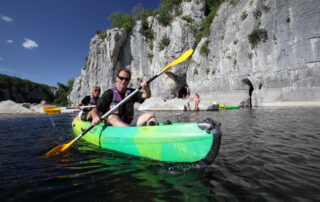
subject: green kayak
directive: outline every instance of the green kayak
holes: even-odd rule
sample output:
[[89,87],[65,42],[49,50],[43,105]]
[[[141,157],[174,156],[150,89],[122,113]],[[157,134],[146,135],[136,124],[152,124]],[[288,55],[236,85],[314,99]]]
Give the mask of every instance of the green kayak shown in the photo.
[[238,109],[241,107],[238,105],[229,105],[219,104],[219,106],[218,104],[219,108],[232,109]]
[[227,109],[238,109],[241,107],[237,105],[224,105],[224,108]]
[[[160,124],[155,126],[127,127],[118,127],[106,126],[100,124],[91,129],[82,139],[99,147],[139,157],[168,162],[199,163],[211,164],[218,154],[221,138],[220,124],[208,118],[203,121],[198,123],[173,123],[169,125]],[[90,122],[82,122],[78,116],[73,121],[72,125],[75,136],[79,136],[87,128],[91,125]]]

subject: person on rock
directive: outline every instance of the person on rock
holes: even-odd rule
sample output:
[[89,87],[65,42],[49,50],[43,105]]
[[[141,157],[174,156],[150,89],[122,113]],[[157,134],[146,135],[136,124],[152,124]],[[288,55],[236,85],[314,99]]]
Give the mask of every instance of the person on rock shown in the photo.
[[[136,123],[132,123],[134,116],[134,102],[143,103],[145,99],[151,98],[151,92],[149,87],[146,81],[142,81],[141,85],[143,92],[139,92],[132,97],[126,102],[121,105],[118,109],[107,117],[105,121],[109,125],[122,127],[126,127],[132,125],[138,126],[147,125],[156,125],[156,121],[155,116],[153,112],[148,112],[142,115],[137,119]],[[132,93],[136,89],[128,88],[128,85],[131,79],[131,70],[124,68],[118,70],[116,77],[116,86],[104,92],[98,102],[96,109],[93,109],[92,118],[92,124],[97,125],[100,121],[100,116],[104,114],[110,110],[114,107],[126,97]]]
[[[81,106],[96,105],[97,105],[98,100],[100,96],[101,90],[99,86],[95,86],[92,88],[92,92],[91,95],[88,95],[83,98],[80,102],[80,103],[75,106],[75,108],[80,109]],[[94,108],[84,108],[81,113],[80,116],[81,120],[86,121],[92,121],[92,114],[91,116],[92,110]]]

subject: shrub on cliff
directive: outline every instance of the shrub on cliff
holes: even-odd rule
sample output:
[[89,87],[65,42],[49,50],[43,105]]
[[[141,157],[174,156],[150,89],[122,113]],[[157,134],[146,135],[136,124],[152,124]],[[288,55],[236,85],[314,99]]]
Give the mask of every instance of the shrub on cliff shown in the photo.
[[252,31],[248,36],[249,41],[252,47],[253,48],[257,47],[257,46],[261,40],[262,41],[264,42],[268,39],[268,35],[266,30],[264,29],[256,29]]
[[135,19],[130,15],[120,11],[118,12],[116,12],[110,15],[108,18],[111,22],[112,29],[113,28],[122,28],[127,32],[131,32],[131,31],[135,24]]
[[201,39],[201,38],[206,37],[210,34],[210,28],[213,20],[222,2],[224,2],[224,0],[205,0],[206,8],[205,13],[206,17],[205,19],[200,26],[200,30],[196,35],[196,43],[199,43]]
[[99,39],[105,39],[107,37],[107,33],[99,30],[96,30],[96,34],[101,38]]
[[[180,15],[181,13],[181,8],[178,6],[181,4],[182,0],[161,0],[160,3],[160,8],[156,10],[157,18],[157,19],[161,25],[166,26],[170,25],[171,22],[174,17]],[[174,14],[173,12],[174,10]]]
[[170,44],[170,40],[166,35],[164,36],[163,36],[159,44],[159,50],[162,50]]

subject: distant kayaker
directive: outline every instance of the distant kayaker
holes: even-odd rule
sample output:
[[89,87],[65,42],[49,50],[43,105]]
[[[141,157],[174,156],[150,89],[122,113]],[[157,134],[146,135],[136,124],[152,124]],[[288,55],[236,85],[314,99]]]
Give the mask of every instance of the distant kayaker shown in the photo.
[[200,102],[200,97],[198,93],[195,93],[194,99],[195,107],[194,105],[194,110],[199,111],[199,107],[198,106]]
[[[113,126],[117,126],[126,127],[132,125],[140,126],[145,125],[155,125],[156,121],[154,113],[150,112],[144,114],[139,117],[136,124],[131,123],[134,117],[134,102],[142,103],[146,99],[151,98],[151,92],[149,87],[146,81],[142,81],[141,86],[143,91],[136,94],[130,99],[125,103],[121,105],[118,109],[106,118],[107,123]],[[116,87],[109,89],[103,93],[97,104],[96,109],[93,109],[92,118],[92,124],[98,124],[100,121],[100,115],[104,114],[114,107],[120,102],[127,96],[135,90],[127,87],[131,79],[131,71],[125,68],[121,68],[117,73],[116,78]]]
[[[76,107],[78,109],[80,109],[81,106],[96,105],[97,105],[98,100],[100,96],[101,90],[99,86],[95,86],[92,88],[92,92],[91,95],[88,95],[84,97]],[[92,121],[92,117],[91,112],[92,114],[92,108],[84,108],[82,112],[81,113],[81,120],[86,121]]]

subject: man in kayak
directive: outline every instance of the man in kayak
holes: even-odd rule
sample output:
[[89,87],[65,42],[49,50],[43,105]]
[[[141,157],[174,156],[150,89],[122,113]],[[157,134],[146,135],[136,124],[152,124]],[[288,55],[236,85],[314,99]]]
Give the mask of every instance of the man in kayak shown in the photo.
[[[97,105],[98,100],[101,92],[101,90],[99,86],[94,86],[92,90],[92,91],[91,95],[89,95],[85,96],[75,108],[80,109],[81,106],[96,105]],[[86,121],[92,121],[92,108],[84,108],[80,115],[81,119],[81,120]]]
[[[116,80],[116,87],[105,91],[99,100],[97,104],[97,108],[93,109],[92,118],[92,124],[98,124],[100,121],[100,116],[106,113],[120,102],[127,96],[135,90],[127,87],[131,79],[131,74],[130,70],[125,68],[121,68],[117,73]],[[146,99],[151,98],[151,91],[145,80],[141,85],[143,92],[139,92],[130,99],[125,103],[121,105],[118,109],[106,118],[107,124],[114,126],[126,127],[130,125],[133,119],[134,115],[134,102],[142,103]],[[142,115],[137,119],[137,123],[132,125],[140,126],[145,125],[155,125],[156,121],[154,113],[149,112]]]

